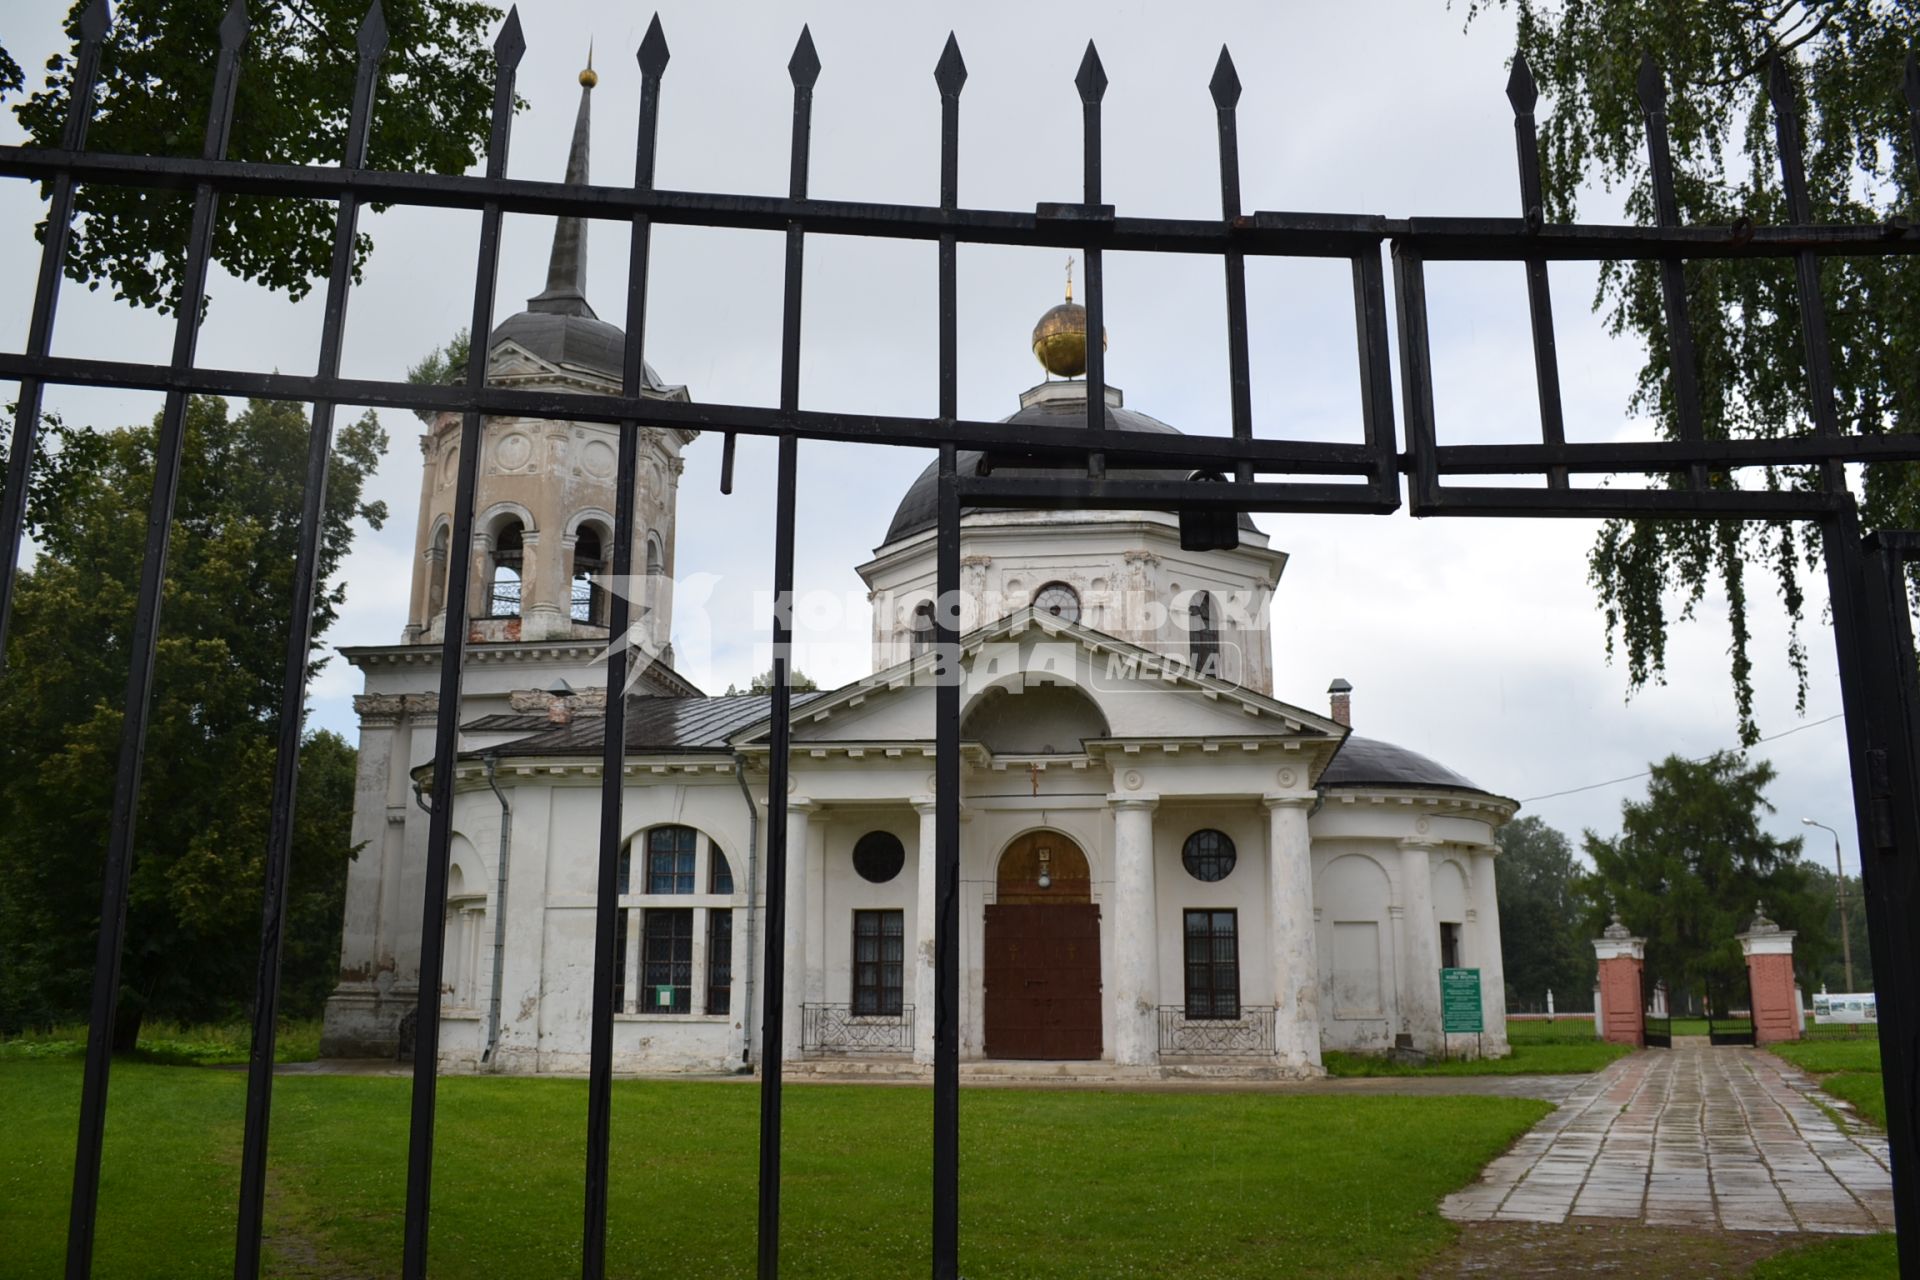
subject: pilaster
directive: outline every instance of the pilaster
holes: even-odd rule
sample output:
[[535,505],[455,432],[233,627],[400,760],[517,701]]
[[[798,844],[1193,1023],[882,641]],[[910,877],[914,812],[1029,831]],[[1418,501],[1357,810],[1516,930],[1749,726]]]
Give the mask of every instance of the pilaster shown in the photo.
[[1269,903],[1272,934],[1271,961],[1275,1009],[1275,1051],[1279,1066],[1315,1074],[1322,1073],[1318,961],[1314,921],[1313,885],[1308,815],[1314,796],[1267,796],[1263,801],[1270,813],[1269,858]]
[[1157,1062],[1158,942],[1153,833],[1153,815],[1159,796],[1113,795],[1107,800],[1114,816],[1115,834],[1114,919],[1111,952],[1113,959],[1114,1062],[1123,1065],[1150,1065]]

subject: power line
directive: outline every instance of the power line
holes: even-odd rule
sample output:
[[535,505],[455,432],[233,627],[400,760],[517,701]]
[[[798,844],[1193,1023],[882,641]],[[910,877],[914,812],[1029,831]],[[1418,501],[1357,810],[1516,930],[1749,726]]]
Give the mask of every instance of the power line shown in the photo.
[[[1627,776],[1521,799],[1522,804],[1594,790],[1650,776],[1651,768]],[[1779,739],[1843,718],[1844,713],[1836,713],[1819,720],[1796,726],[1790,729],[1758,739],[1754,745]],[[1702,763],[1716,753],[1691,759],[1689,763]],[[1741,751],[1747,748],[1734,748]]]

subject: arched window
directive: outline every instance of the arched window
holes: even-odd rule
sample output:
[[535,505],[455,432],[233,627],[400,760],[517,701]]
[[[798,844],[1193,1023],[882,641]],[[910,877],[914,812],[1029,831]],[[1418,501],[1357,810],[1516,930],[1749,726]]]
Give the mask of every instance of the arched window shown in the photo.
[[717,847],[711,847],[708,893],[719,895],[732,895],[734,891],[733,873],[724,853]]
[[694,892],[694,876],[698,834],[693,828],[678,825],[657,827],[648,833],[645,893],[653,894],[690,894]]
[[1225,833],[1212,829],[1202,829],[1189,836],[1183,847],[1182,858],[1184,867],[1195,879],[1205,882],[1216,882],[1228,877],[1237,862],[1237,854],[1232,840]]
[[1080,618],[1080,602],[1077,592],[1064,582],[1055,581],[1043,585],[1035,594],[1033,603],[1035,608],[1069,622],[1078,622]]
[[1213,601],[1207,591],[1196,591],[1191,598],[1188,610],[1188,627],[1191,661],[1196,672],[1216,677],[1220,675],[1220,642]]
[[514,618],[520,616],[521,604],[522,570],[524,563],[524,530],[519,520],[509,520],[499,527],[494,534],[493,565],[489,587],[489,616],[497,618]]
[[573,621],[596,625],[606,625],[605,589],[597,578],[606,571],[604,552],[605,545],[598,527],[586,523],[580,528],[575,541],[571,601],[571,617]]
[[664,546],[659,533],[649,531],[645,547],[645,575],[655,577],[664,575],[666,571],[664,563]]
[[911,627],[911,654],[916,656],[934,646],[936,634],[933,600],[924,600],[915,605]]
[[443,523],[435,533],[429,550],[427,616],[429,622],[444,609],[450,535],[449,527]]

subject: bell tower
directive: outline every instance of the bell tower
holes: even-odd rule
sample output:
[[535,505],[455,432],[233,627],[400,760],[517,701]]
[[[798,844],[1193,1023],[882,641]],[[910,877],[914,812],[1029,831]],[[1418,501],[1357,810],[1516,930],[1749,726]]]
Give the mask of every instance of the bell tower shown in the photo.
[[[458,554],[470,557],[469,639],[479,643],[606,640],[610,590],[628,590],[635,625],[646,653],[671,663],[675,517],[682,451],[699,433],[681,428],[641,428],[633,516],[632,579],[612,583],[617,429],[607,424],[500,417],[484,419],[472,544],[450,545],[460,463],[460,414],[444,413],[421,436],[423,468],[410,605],[403,643],[435,643],[444,635],[450,560]],[[600,319],[586,298],[588,219],[566,216],[557,220],[544,289],[486,336],[489,385],[606,394],[620,392],[625,341],[623,330]],[[581,93],[565,169],[566,184],[586,185],[589,171],[591,94],[598,80],[590,63],[579,75]],[[641,395],[687,402],[685,387],[664,385],[651,367],[643,369]]]

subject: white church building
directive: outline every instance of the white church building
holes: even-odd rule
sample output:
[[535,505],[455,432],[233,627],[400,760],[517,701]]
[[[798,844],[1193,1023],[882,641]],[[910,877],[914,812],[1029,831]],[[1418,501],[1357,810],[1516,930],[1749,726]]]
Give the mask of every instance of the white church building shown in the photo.
[[[1236,549],[1185,551],[1172,513],[975,511],[963,519],[960,1055],[968,1062],[1093,1063],[1118,1075],[1318,1073],[1323,1050],[1506,1053],[1494,834],[1517,806],[1418,753],[1352,734],[1349,686],[1335,679],[1324,710],[1279,700],[1274,688],[1318,679],[1272,667],[1272,602],[1288,558],[1243,517]],[[935,689],[928,676],[935,572],[933,467],[907,490],[860,574],[871,590],[873,674],[840,689],[795,694],[790,762],[786,936],[764,933],[768,696],[706,696],[671,668],[677,483],[694,431],[643,430],[634,523],[647,667],[627,704],[614,1065],[625,1072],[731,1072],[761,1062],[758,979],[766,946],[785,948],[787,1060],[828,1070],[912,1074],[932,1062]],[[441,1067],[534,1073],[587,1067],[608,630],[601,576],[612,559],[615,430],[602,424],[488,419],[471,546],[450,547],[460,420],[445,414],[426,431],[411,606],[399,644],[343,650],[365,677],[341,978],[325,1014],[324,1054],[393,1056],[415,1003],[446,573],[451,555],[470,556],[472,591],[446,917]],[[616,393],[624,338],[586,303],[585,224],[560,221],[546,289],[487,336],[489,379],[507,385]],[[1044,316],[1034,344],[1048,371],[1007,420],[1068,428],[1085,423],[1087,383],[1070,377],[1086,319],[1070,302]],[[1439,970],[1479,969],[1485,1036],[1443,1036]],[[1118,429],[1178,433],[1108,388],[1108,421]],[[585,182],[591,77],[586,76],[566,178]],[[647,369],[646,395],[687,399]]]

